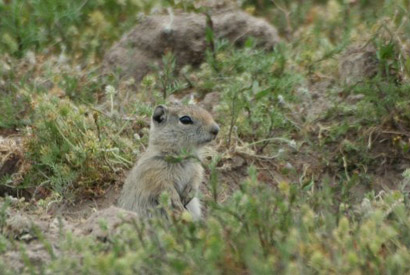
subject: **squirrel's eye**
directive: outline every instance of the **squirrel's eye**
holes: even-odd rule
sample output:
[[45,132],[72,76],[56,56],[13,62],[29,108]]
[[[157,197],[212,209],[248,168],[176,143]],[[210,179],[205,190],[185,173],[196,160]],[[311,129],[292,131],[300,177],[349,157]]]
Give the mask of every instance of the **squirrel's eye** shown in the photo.
[[193,124],[193,122],[191,118],[192,117],[187,116],[183,116],[179,118],[180,122],[183,124]]

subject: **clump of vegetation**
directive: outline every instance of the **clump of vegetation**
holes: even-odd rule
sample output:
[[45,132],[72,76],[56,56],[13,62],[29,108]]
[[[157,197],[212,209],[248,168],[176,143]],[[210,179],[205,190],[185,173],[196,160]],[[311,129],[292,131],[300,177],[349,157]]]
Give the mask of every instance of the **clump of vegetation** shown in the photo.
[[[375,55],[377,55],[374,78],[365,78],[350,85],[342,85],[334,89],[342,99],[325,113],[321,122],[325,125],[321,130],[319,144],[326,150],[333,151],[335,159],[338,164],[339,170],[345,172],[345,178],[351,178],[348,174],[365,175],[368,170],[378,170],[380,162],[393,167],[402,160],[406,158],[409,148],[408,134],[410,117],[408,108],[404,107],[410,100],[408,91],[410,87],[407,81],[403,82],[399,80],[400,76],[397,72],[405,70],[401,61],[401,50],[392,42],[385,42],[379,37],[375,37]],[[405,77],[404,73],[400,75]]]
[[200,70],[192,72],[189,78],[198,80],[190,82],[198,92],[204,94],[211,92],[220,92],[222,98],[221,103],[218,107],[218,113],[226,118],[220,122],[227,132],[228,148],[236,134],[245,141],[252,141],[272,138],[274,129],[289,132],[295,129],[295,125],[283,114],[289,103],[297,101],[295,97],[295,88],[303,82],[303,76],[296,74],[288,74],[286,70],[287,66],[286,60],[290,55],[283,44],[277,46],[274,52],[268,53],[255,47],[254,42],[250,39],[243,49],[236,49],[224,41],[216,43],[216,57],[215,61],[212,54],[208,54],[208,62],[202,65]]
[[29,98],[28,94],[20,93],[17,95],[12,92],[11,93],[2,95],[2,99],[0,102],[0,108],[2,111],[2,115],[0,118],[0,128],[15,128],[23,126],[28,123],[24,119],[24,115],[27,111],[27,107],[29,102]]
[[0,6],[0,14],[2,18],[0,35],[1,39],[0,48],[20,58],[29,49],[41,50],[53,44],[60,50],[65,51],[74,55],[79,54],[83,58],[93,58],[96,54],[101,56],[103,50],[116,39],[126,30],[134,25],[138,20],[137,14],[149,11],[153,6],[158,5],[160,1],[90,1],[68,2],[59,0],[55,1],[19,0],[15,1],[1,1]]
[[128,167],[131,163],[132,143],[123,137],[117,135],[115,124],[103,114],[85,106],[75,105],[68,99],[62,100],[54,96],[44,96],[37,99],[39,103],[33,115],[33,124],[30,131],[30,138],[27,142],[28,159],[32,164],[32,170],[26,177],[25,184],[44,187],[52,190],[65,197],[70,193],[85,192],[97,194],[101,193],[103,186],[113,182],[117,178],[120,167]]

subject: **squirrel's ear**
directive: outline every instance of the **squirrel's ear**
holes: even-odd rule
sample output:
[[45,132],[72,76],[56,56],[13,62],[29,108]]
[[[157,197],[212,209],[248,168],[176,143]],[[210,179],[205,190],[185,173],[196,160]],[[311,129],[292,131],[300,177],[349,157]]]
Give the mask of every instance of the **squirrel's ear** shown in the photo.
[[162,123],[166,119],[167,107],[164,105],[158,105],[155,109],[153,113],[152,120],[158,123]]

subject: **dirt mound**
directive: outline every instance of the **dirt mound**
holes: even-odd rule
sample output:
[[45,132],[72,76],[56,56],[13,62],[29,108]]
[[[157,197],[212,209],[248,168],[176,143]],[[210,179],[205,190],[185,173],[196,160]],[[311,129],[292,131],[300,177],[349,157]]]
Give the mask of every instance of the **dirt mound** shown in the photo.
[[[96,211],[86,219],[78,219],[66,218],[60,215],[50,215],[37,208],[30,206],[31,210],[26,208],[31,204],[15,198],[9,197],[10,202],[9,206],[4,214],[4,224],[0,229],[1,234],[19,245],[10,245],[2,256],[3,261],[10,263],[16,273],[21,273],[28,261],[34,267],[43,265],[48,262],[54,257],[60,255],[62,238],[66,233],[73,234],[79,237],[86,236],[91,236],[101,241],[106,241],[116,230],[121,224],[131,222],[137,219],[137,214],[113,206]],[[5,200],[0,198],[0,208],[4,208]],[[81,256],[73,252],[72,257],[79,257]]]
[[[136,82],[139,82],[146,74],[150,72],[155,64],[160,65],[163,54],[170,51],[175,54],[177,69],[189,64],[195,66],[201,64],[204,59],[207,45],[206,36],[206,32],[207,20],[204,14],[190,14],[164,15],[150,16],[128,33],[106,53],[104,60],[104,72],[110,72],[115,71],[120,73],[121,77],[133,77]],[[241,45],[250,37],[256,38],[258,45],[263,48],[270,49],[279,41],[277,30],[266,21],[262,19],[256,18],[242,11],[229,11],[212,15],[212,22],[215,38],[225,38],[237,45]]]
[[125,222],[129,222],[138,218],[136,213],[132,212],[113,206],[97,211],[90,216],[81,227],[81,233],[86,235],[90,234],[97,238],[97,239],[104,240],[119,226]]
[[[53,256],[58,256],[60,252],[59,248],[57,244],[65,232],[74,232],[75,225],[62,217],[53,217],[45,213],[34,210],[30,210],[27,208],[30,204],[12,197],[8,197],[9,204],[4,199],[0,198],[0,207],[7,210],[4,213],[4,223],[0,230],[0,232],[3,236],[12,241],[13,245],[8,245],[7,250],[2,256],[3,262],[7,262],[9,267],[13,269],[16,274],[20,274],[28,262],[33,266],[40,266],[50,261]],[[5,204],[9,205],[7,209]]]

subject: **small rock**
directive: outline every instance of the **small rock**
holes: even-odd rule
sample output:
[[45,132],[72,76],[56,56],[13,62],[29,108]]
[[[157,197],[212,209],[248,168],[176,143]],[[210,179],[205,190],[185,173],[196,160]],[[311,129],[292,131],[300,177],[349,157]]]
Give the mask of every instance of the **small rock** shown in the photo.
[[36,228],[41,231],[45,232],[47,228],[47,224],[39,221],[34,221],[27,216],[19,213],[15,213],[10,215],[10,217],[6,220],[5,227],[3,231],[4,235],[10,238],[23,240],[30,241],[36,238],[34,228]]
[[212,113],[214,110],[215,106],[217,106],[220,102],[221,96],[219,92],[213,92],[206,94],[206,95],[203,100],[199,103],[200,106]]
[[240,156],[236,155],[234,155],[229,158],[225,159],[221,168],[222,171],[232,171],[242,167],[245,165],[246,165],[246,160]]
[[364,98],[366,96],[363,94],[352,94],[354,95],[350,95],[345,99],[349,102],[352,103],[356,103]]
[[377,57],[376,50],[372,45],[365,46],[361,45],[357,46],[357,45],[346,50],[339,60],[339,71],[340,77],[343,83],[347,85],[352,85],[360,81],[373,77],[377,74],[378,70],[378,65],[379,63]]

